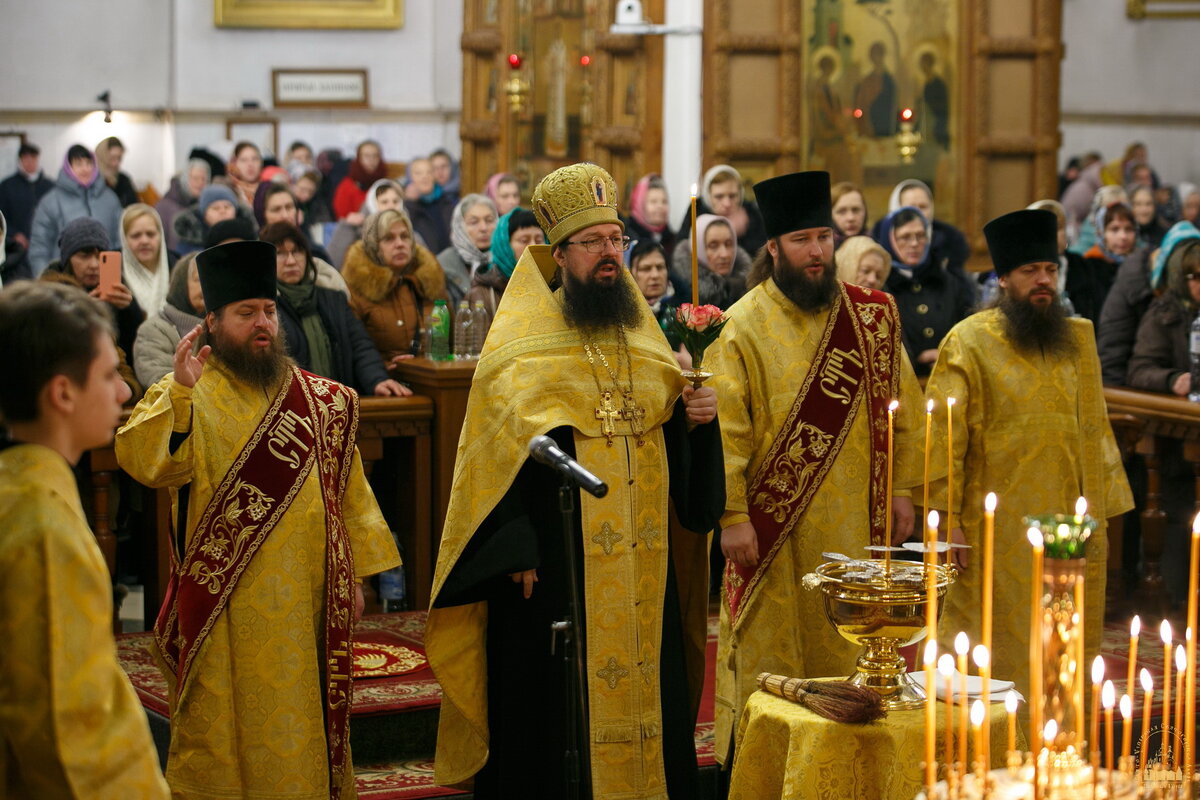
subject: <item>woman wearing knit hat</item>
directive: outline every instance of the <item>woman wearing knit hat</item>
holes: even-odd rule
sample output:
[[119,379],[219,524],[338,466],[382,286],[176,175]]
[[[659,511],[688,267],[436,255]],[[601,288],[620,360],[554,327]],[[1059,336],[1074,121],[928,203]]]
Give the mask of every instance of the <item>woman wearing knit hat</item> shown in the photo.
[[175,217],[174,229],[179,241],[179,253],[184,254],[205,249],[206,237],[213,226],[222,221],[243,218],[257,231],[253,216],[249,208],[239,205],[234,191],[227,186],[220,184],[212,184],[202,190],[196,205]]

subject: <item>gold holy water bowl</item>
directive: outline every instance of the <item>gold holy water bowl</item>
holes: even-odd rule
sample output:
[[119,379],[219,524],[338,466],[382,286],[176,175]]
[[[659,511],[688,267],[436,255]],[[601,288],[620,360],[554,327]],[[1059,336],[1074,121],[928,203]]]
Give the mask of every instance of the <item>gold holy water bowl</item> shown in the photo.
[[[894,710],[920,708],[926,699],[923,690],[908,677],[906,662],[897,650],[926,638],[926,605],[925,564],[892,560],[890,572],[884,571],[884,560],[825,562],[815,573],[824,597],[824,607],[827,618],[842,637],[862,648],[856,664],[858,670],[848,679],[853,683],[871,688],[881,695],[885,709]],[[955,569],[945,565],[937,565],[938,613],[940,617],[947,588],[956,578]]]

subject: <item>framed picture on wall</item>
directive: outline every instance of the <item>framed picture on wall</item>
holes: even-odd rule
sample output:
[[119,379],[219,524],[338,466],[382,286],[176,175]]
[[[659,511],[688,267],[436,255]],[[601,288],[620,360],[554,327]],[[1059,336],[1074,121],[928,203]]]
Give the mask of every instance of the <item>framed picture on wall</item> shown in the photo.
[[306,0],[213,0],[214,22],[217,27],[240,28],[345,29],[397,29],[403,26],[404,0],[329,0],[325,3]]
[[251,116],[231,118],[226,119],[226,139],[233,142],[248,141],[256,145],[264,155],[275,155],[279,154],[278,145],[278,120],[272,117],[259,116],[249,117]]
[[6,177],[17,169],[19,147],[25,142],[26,136],[24,132],[12,131],[2,131],[0,135],[0,177]]
[[369,108],[368,74],[366,69],[272,69],[272,107],[311,108]]

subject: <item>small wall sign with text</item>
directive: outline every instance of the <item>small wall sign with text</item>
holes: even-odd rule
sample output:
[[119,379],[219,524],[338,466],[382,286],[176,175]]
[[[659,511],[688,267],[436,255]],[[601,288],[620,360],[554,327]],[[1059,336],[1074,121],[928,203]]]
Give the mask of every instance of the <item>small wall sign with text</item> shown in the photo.
[[369,93],[367,69],[324,69],[320,70],[276,69],[272,71],[272,88],[273,106],[277,108],[321,108],[328,107],[351,108],[369,108]]

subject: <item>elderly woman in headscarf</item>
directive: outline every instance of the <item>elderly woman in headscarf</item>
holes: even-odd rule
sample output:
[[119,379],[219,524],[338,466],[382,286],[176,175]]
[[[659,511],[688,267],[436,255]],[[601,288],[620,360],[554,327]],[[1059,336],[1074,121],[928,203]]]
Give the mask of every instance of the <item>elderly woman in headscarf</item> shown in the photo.
[[155,315],[164,303],[168,292],[169,274],[176,260],[169,252],[166,246],[163,224],[157,212],[147,204],[135,203],[124,210],[121,222],[120,236],[123,258],[122,279],[148,317]]
[[661,244],[669,264],[677,242],[676,232],[669,227],[669,199],[665,182],[660,174],[652,173],[641,178],[635,185],[630,195],[628,206],[630,214],[625,220],[625,233],[637,242],[651,241]]
[[469,194],[461,200],[455,208],[451,218],[451,245],[438,253],[437,259],[445,273],[447,288],[452,307],[464,298],[471,287],[472,278],[477,270],[486,269],[489,263],[489,252],[498,217],[495,206],[490,199],[481,194]]
[[338,222],[331,235],[327,247],[331,261],[335,266],[340,267],[350,246],[361,237],[362,221],[379,210],[403,208],[403,190],[397,182],[391,179],[385,178],[377,181],[369,187],[361,208],[357,213]]
[[891,271],[891,254],[867,235],[857,235],[846,238],[835,254],[837,276],[839,280],[866,288],[882,290]]
[[[970,254],[970,250],[964,234],[954,226],[936,219],[932,189],[925,183],[917,179],[904,179],[895,186],[889,198],[888,213],[893,213],[903,207],[913,207],[920,211],[930,230],[929,246],[935,260],[944,260],[948,269],[961,273]],[[882,245],[887,247],[888,243],[880,231],[883,223],[882,219],[874,228],[871,235]]]
[[411,394],[410,390],[388,377],[387,368],[360,320],[352,312],[344,294],[318,285],[314,260],[303,232],[289,222],[275,222],[263,228],[260,239],[275,246],[278,292],[277,305],[279,322],[288,353],[301,368],[352,387],[361,394],[381,396],[405,396]]
[[951,328],[969,314],[977,302],[974,284],[962,271],[949,269],[946,256],[938,255],[931,246],[932,233],[930,223],[918,208],[906,206],[888,215],[880,225],[881,243],[890,255],[893,264],[884,289],[895,297],[901,320],[904,344],[917,376],[928,375],[937,359],[939,344]]
[[415,243],[412,224],[403,208],[381,210],[365,219],[361,240],[353,244],[347,252],[342,273],[350,290],[350,306],[367,331],[389,369],[402,359],[411,357],[419,346],[421,325],[437,299],[446,299],[445,276],[435,257],[424,247]]
[[[739,172],[730,165],[722,164],[710,168],[705,174],[702,182],[700,195],[697,201],[697,214],[712,214],[724,217],[729,220],[742,247],[753,256],[767,241],[766,228],[760,211],[755,203],[745,200],[742,178]],[[677,233],[679,242],[690,241],[691,227],[691,212],[689,208]]]
[[205,314],[204,299],[199,280],[195,253],[190,253],[180,258],[171,274],[165,301],[157,313],[150,313],[138,329],[132,352],[133,366],[139,382],[148,387],[156,383],[174,369],[174,355],[181,338],[201,323]]
[[[699,214],[697,231],[699,303],[715,305],[724,310],[743,296],[747,290],[747,279],[752,259],[738,244],[738,238],[730,220],[713,214]],[[680,298],[690,298],[692,293],[690,240],[683,240],[677,245],[672,261],[670,280]]]

